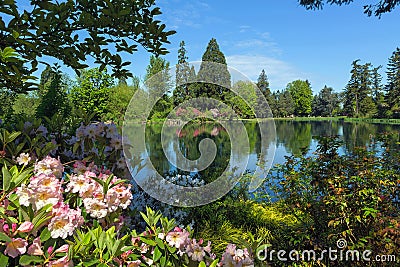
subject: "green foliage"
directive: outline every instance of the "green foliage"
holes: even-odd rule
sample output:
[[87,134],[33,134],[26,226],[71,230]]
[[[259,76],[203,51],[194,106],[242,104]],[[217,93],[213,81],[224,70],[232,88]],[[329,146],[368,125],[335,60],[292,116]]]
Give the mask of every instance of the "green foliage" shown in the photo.
[[132,85],[122,84],[121,83],[109,89],[109,100],[107,103],[106,113],[102,115],[102,120],[106,121],[110,120],[117,123],[117,124],[122,125],[124,118],[126,110],[130,101],[133,96],[139,89],[139,78],[134,76]]
[[176,106],[191,97],[192,93],[190,90],[189,84],[195,79],[194,69],[190,67],[188,61],[187,63],[188,58],[186,55],[185,41],[181,41],[179,50],[178,51],[178,63],[176,67],[176,87],[173,93],[173,101]]
[[257,81],[257,85],[258,87],[261,91],[266,99],[269,100],[271,96],[271,93],[269,85],[268,78],[266,74],[264,69],[263,69],[260,74]]
[[[395,9],[396,6],[400,4],[400,0],[386,0],[384,1],[380,0],[380,1],[373,4],[370,4],[364,5],[364,13],[368,15],[369,16],[374,15],[379,17],[383,14],[389,12],[390,12]],[[341,5],[345,4],[349,4],[355,0],[303,0],[299,0],[300,5],[304,6],[308,9],[322,9],[324,3]]]
[[333,88],[325,86],[319,93],[319,94],[314,97],[312,105],[312,115],[314,116],[331,117],[337,114],[339,107],[339,103],[340,103],[338,94],[333,92]]
[[199,237],[206,238],[214,243],[216,253],[223,253],[227,244],[232,243],[239,244],[255,252],[255,248],[262,243],[274,242],[276,244],[283,244],[283,237],[298,227],[298,221],[292,214],[286,213],[280,205],[268,205],[256,202],[252,200],[241,200],[229,197],[193,210],[192,217],[196,222],[198,228],[195,235]]
[[400,105],[399,107],[400,99],[400,48],[397,48],[389,59],[387,70],[387,82],[386,88],[387,92],[386,99],[392,114],[396,118],[400,118]]
[[77,83],[72,89],[69,96],[73,105],[75,109],[82,110],[89,114],[93,113],[94,115],[93,120],[98,120],[99,119],[108,112],[107,107],[110,100],[110,88],[114,85],[114,81],[112,77],[104,71],[105,70],[101,71],[98,68],[82,71],[81,76],[77,78]]
[[40,103],[37,108],[36,112],[36,116],[39,118],[46,117],[50,118],[56,115],[62,116],[65,120],[70,114],[71,107],[70,107],[66,91],[66,87],[65,83],[62,79],[61,72],[56,68],[50,72],[47,81],[41,80],[41,84],[43,83],[40,93],[42,94]]
[[286,158],[286,163],[278,168],[275,176],[275,190],[287,209],[297,216],[304,229],[291,239],[292,246],[297,246],[300,250],[312,247],[317,250],[322,250],[330,246],[334,246],[338,239],[343,238],[347,241],[348,249],[370,250],[380,254],[396,254],[398,250],[397,239],[400,233],[396,227],[399,222],[398,204],[394,200],[398,199],[398,193],[397,186],[400,173],[395,162],[399,160],[398,143],[393,151],[389,149],[387,140],[394,140],[389,138],[383,142],[387,149],[384,155],[377,156],[375,151],[362,148],[355,149],[354,154],[341,155],[337,152],[341,142],[334,138],[320,137],[316,157],[307,157],[301,156],[297,158],[292,156]]
[[351,116],[351,117],[374,116],[376,112],[376,105],[373,99],[373,86],[375,91],[380,89],[376,88],[377,82],[376,83],[377,76],[372,74],[378,70],[372,68],[371,63],[367,63],[362,65],[358,64],[359,60],[355,60],[352,64],[351,77],[345,89],[344,94],[344,98],[343,109],[344,115]]
[[2,104],[0,106],[0,119],[2,119],[2,120],[10,118],[13,113],[13,106],[15,102],[16,97],[17,97],[16,93],[11,90],[3,88],[0,87],[0,100]]
[[273,92],[272,99],[269,103],[274,117],[288,117],[293,115],[295,111],[295,103],[292,97],[292,96],[288,90],[285,90],[281,92],[278,91],[274,93]]
[[253,83],[248,81],[237,81],[233,86],[232,90],[235,92],[240,93],[240,95],[236,94],[229,94],[226,99],[227,104],[229,104],[235,111],[235,112],[239,117],[248,119],[249,118],[254,118],[255,113],[255,109],[257,105],[257,97],[255,87]]
[[[194,97],[201,97],[214,98],[218,100],[223,100],[229,97],[228,95],[233,93],[228,89],[231,88],[231,77],[229,72],[227,68],[225,56],[220,50],[219,46],[215,38],[212,38],[209,42],[205,51],[202,57],[202,63],[200,67],[199,71],[197,75],[197,80],[204,81],[208,81],[209,83],[206,82],[202,83],[196,83],[191,86],[191,90],[194,90]],[[217,64],[208,64],[207,62],[219,63]]]
[[33,118],[36,114],[37,107],[38,107],[40,103],[40,99],[36,96],[33,94],[18,94],[16,97],[13,107],[13,113],[15,114],[19,114],[24,115],[28,117]]
[[157,102],[150,113],[150,118],[154,119],[158,119],[165,118],[172,108],[172,103],[171,99],[168,94],[171,92],[171,78],[169,72],[169,63],[164,59],[157,57],[151,56],[150,59],[149,65],[147,66],[145,78],[145,86],[148,91],[150,99],[150,103]]
[[[47,56],[53,57],[78,71],[89,66],[84,63],[90,55],[102,70],[107,66],[112,67],[114,77],[126,77],[130,75],[124,67],[130,64],[122,61],[119,53],[126,52],[131,54],[137,50],[138,43],[151,53],[162,54],[168,53],[162,45],[169,42],[168,37],[175,32],[165,30],[166,26],[155,18],[162,13],[159,8],[155,6],[155,1],[133,0],[120,0],[111,2],[82,0],[60,2],[47,0],[38,2],[31,0],[31,8],[27,10],[21,5],[25,4],[12,1],[2,1],[0,7],[0,47],[2,48],[0,60],[1,71],[0,88],[4,87],[17,92],[23,92],[37,88],[37,85],[27,81],[36,70],[40,57]],[[15,52],[25,61],[15,60],[17,56]],[[8,59],[4,61],[4,54],[8,55]],[[6,25],[6,18],[11,18]],[[24,62],[29,63],[29,67],[25,66]],[[109,52],[116,50],[116,53]]]
[[309,82],[307,81],[297,80],[292,82],[287,85],[286,90],[289,91],[294,102],[295,103],[294,114],[300,116],[306,116],[310,114],[311,114],[312,109],[312,99],[313,97],[311,87]]

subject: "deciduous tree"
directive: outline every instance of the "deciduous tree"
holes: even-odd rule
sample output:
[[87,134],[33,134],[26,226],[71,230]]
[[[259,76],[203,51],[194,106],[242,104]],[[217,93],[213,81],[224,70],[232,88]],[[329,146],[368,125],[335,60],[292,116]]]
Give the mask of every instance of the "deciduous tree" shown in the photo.
[[290,93],[293,100],[295,104],[295,109],[294,111],[295,115],[300,116],[307,116],[311,114],[312,108],[312,103],[313,97],[312,90],[310,84],[306,79],[306,81],[300,80],[296,80],[288,84],[286,90]]
[[[380,1],[376,1],[373,3],[364,5],[364,13],[365,13],[369,16],[374,15],[379,17],[384,13],[391,12],[396,6],[400,4],[400,0],[378,0]],[[355,0],[299,0],[300,5],[304,6],[308,9],[322,9],[325,3],[330,4],[334,4],[338,5],[349,4],[353,2]]]
[[0,0],[0,48],[3,52],[7,48],[14,50],[21,60],[15,59],[6,61],[0,58],[1,75],[0,88],[5,87],[14,91],[21,92],[36,89],[38,85],[27,81],[36,70],[39,62],[44,56],[49,56],[57,59],[78,72],[89,66],[85,63],[88,57],[92,57],[102,70],[107,66],[111,68],[115,77],[122,77],[133,76],[124,68],[131,63],[122,61],[120,54],[122,52],[133,53],[139,44],[151,53],[162,54],[168,53],[162,45],[169,43],[168,38],[175,31],[167,31],[166,26],[155,18],[161,14],[159,7],[155,6],[155,0],[117,0],[109,1],[93,0],[39,1],[31,0],[31,5],[27,11],[25,2],[10,0]]

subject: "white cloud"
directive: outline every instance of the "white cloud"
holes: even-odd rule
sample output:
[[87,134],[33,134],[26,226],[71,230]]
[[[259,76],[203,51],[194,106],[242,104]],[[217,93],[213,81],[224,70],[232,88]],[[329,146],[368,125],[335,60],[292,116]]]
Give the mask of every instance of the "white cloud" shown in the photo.
[[245,25],[241,25],[240,27],[239,25],[239,30],[240,28],[239,32],[242,33],[249,31],[251,28],[250,26]]
[[307,75],[288,63],[274,58],[264,56],[256,55],[232,55],[230,56],[226,56],[227,63],[229,67],[233,67],[248,77],[253,81],[256,81],[262,69],[264,69],[268,77],[270,83],[270,87],[273,91],[278,90],[284,89],[288,83],[293,81],[297,79],[307,79]]

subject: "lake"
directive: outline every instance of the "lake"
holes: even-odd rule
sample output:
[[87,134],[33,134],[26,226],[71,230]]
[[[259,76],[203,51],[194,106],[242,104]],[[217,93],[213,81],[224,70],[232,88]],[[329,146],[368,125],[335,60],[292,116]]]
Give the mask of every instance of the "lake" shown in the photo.
[[[284,163],[286,156],[293,155],[297,156],[302,154],[311,155],[316,150],[318,143],[316,136],[337,135],[343,141],[343,145],[340,149],[339,153],[351,153],[356,146],[380,145],[374,142],[374,135],[385,132],[400,132],[400,125],[378,124],[359,122],[329,121],[313,121],[273,120],[260,123],[260,127],[255,121],[235,122],[224,122],[223,125],[215,123],[189,123],[184,126],[156,124],[146,125],[131,125],[124,131],[129,134],[129,138],[133,148],[132,153],[141,159],[143,166],[137,179],[143,179],[152,174],[150,169],[154,167],[157,172],[168,179],[175,176],[185,176],[196,177],[208,184],[225,171],[232,173],[253,172],[257,171],[264,175],[272,165]],[[145,143],[139,136],[144,133]],[[260,162],[263,167],[258,169]],[[203,154],[199,153],[202,148]]]
[[187,206],[207,204],[230,191],[244,173],[250,173],[254,174],[249,187],[249,191],[253,191],[261,186],[273,165],[285,163],[285,156],[313,155],[318,145],[318,136],[338,136],[343,142],[343,146],[339,149],[339,153],[349,154],[358,146],[379,146],[379,142],[374,142],[374,136],[384,132],[400,132],[400,125],[386,124],[377,124],[361,122],[326,121],[266,120],[258,124],[254,121],[223,121],[219,123],[200,122],[190,122],[184,125],[150,124],[146,125],[134,124],[124,127],[123,134],[127,136],[131,145],[130,153],[135,159],[130,167],[131,173],[138,184],[151,196],[165,203]]

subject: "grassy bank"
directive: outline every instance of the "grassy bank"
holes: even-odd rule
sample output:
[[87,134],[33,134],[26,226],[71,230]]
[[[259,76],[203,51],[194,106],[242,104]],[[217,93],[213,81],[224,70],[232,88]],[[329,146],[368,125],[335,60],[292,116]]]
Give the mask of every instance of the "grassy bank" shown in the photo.
[[292,118],[275,118],[273,119],[278,120],[307,121],[334,121],[355,122],[361,122],[372,123],[393,124],[399,124],[400,126],[400,119],[387,119],[367,118],[358,118],[338,117],[294,117]]

